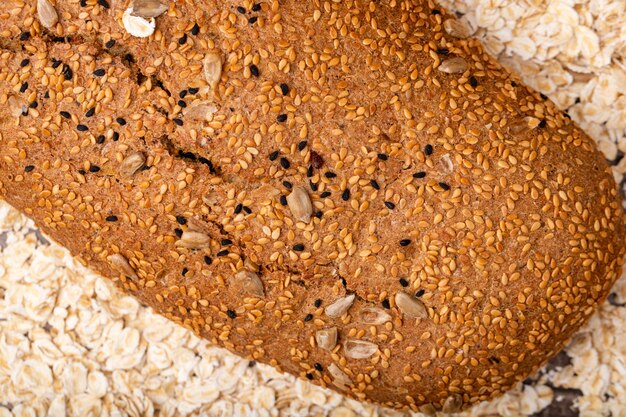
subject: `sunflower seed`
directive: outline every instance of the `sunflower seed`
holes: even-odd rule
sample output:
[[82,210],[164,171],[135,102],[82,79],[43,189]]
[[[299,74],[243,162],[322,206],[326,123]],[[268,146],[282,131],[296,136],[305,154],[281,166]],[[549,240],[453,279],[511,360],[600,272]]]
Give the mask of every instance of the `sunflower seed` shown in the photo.
[[42,26],[48,29],[52,29],[56,25],[58,21],[58,15],[55,7],[51,4],[49,0],[37,0],[37,12],[39,20]]
[[428,313],[424,304],[418,299],[408,294],[403,292],[398,292],[395,297],[395,303],[402,314],[410,318],[419,318],[421,319],[428,318]]
[[309,195],[304,187],[299,186],[299,187],[294,188],[292,192],[286,197],[288,205],[295,219],[307,223],[310,221],[313,209],[312,208],[312,204]]
[[453,413],[460,412],[463,404],[463,400],[460,394],[453,394],[448,397],[444,403],[442,410],[443,413]]
[[223,63],[220,54],[213,52],[209,52],[205,57],[203,61],[204,75],[206,80],[213,89],[217,86],[221,78],[222,71],[222,67]]
[[191,249],[199,249],[207,247],[210,243],[211,239],[208,235],[200,232],[192,231],[186,230],[188,231],[184,231],[181,237],[175,244],[178,247],[186,248]]
[[183,109],[183,115],[187,118],[189,118],[193,120],[208,121],[212,119],[213,114],[215,114],[218,110],[216,106],[208,101],[202,100],[196,100]]
[[131,7],[126,9],[122,17],[122,22],[126,31],[131,35],[137,37],[143,38],[148,37],[154,33],[155,29],[155,21],[153,17],[148,20],[142,17],[133,15],[133,8]]
[[345,390],[349,386],[353,385],[352,381],[347,374],[340,369],[335,363],[333,363],[327,367],[330,374],[333,378],[333,384],[339,388]]
[[383,324],[392,319],[391,315],[379,308],[375,307],[364,307],[359,313],[360,321],[365,324],[375,325],[379,325]]
[[144,155],[138,151],[127,156],[122,162],[119,168],[119,172],[122,176],[129,177],[133,176],[135,173],[145,166],[146,159]]
[[323,329],[316,331],[315,335],[315,339],[318,346],[323,349],[330,351],[336,346],[337,342],[338,333],[336,327],[330,327],[332,328]]
[[458,38],[463,39],[467,38],[473,34],[472,29],[465,23],[459,20],[455,19],[447,19],[444,23],[444,28],[447,33],[452,36]]
[[459,57],[455,57],[446,60],[441,63],[438,68],[439,71],[450,74],[459,73],[463,73],[467,68],[467,61],[463,58]]
[[135,271],[131,266],[127,259],[123,255],[119,254],[114,254],[110,256],[110,261],[112,265],[113,269],[128,277],[135,279],[138,279],[138,276]]
[[132,14],[146,19],[158,17],[159,16],[168,10],[168,4],[159,0],[134,0],[132,6]]
[[349,294],[351,295],[341,297],[331,304],[325,308],[325,313],[330,317],[335,318],[343,316],[349,309],[352,305],[355,298],[355,294]]
[[354,359],[366,359],[370,357],[375,354],[378,350],[378,346],[376,344],[366,341],[355,339],[350,339],[345,342],[344,346],[344,350],[346,357]]
[[256,273],[248,271],[239,271],[235,276],[235,280],[239,288],[245,293],[253,295],[262,299],[265,295],[263,285],[260,279]]

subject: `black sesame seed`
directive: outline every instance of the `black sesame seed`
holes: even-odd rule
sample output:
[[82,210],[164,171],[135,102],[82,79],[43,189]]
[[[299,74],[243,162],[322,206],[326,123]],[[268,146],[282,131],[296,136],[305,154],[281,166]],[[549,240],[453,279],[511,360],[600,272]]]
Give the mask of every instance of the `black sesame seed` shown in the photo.
[[548,98],[545,94],[541,93],[540,92],[540,96],[544,101],[548,99]]
[[285,188],[290,189],[294,188],[293,187],[292,183],[288,181],[283,181],[282,184]]
[[108,222],[114,222],[118,221],[118,217],[114,215],[111,215],[107,217],[104,219]]
[[22,60],[20,64],[20,67],[24,67],[28,65],[29,65],[30,62],[28,58],[26,58]]
[[175,229],[174,230],[175,234],[178,238],[182,237],[183,231],[181,229],[177,228]]
[[439,186],[444,190],[446,190],[444,191],[450,190],[450,186],[447,184],[443,182],[439,182]]
[[307,322],[312,320],[313,316],[312,314],[308,314],[304,317],[304,321]]
[[312,177],[314,173],[313,171],[313,167],[314,166],[310,165],[309,166],[307,169],[307,171],[306,176],[310,178],[311,177]]
[[538,126],[540,128],[545,128],[547,126],[547,122],[544,118],[543,120],[541,120]]
[[402,278],[401,279],[400,277],[399,282],[402,287],[406,287],[410,284],[409,283],[406,279]]
[[184,225],[188,222],[187,221],[185,217],[180,215],[178,215],[177,217],[176,215],[176,220],[179,224]]
[[200,28],[197,23],[195,23],[191,30],[192,35],[198,35],[200,31]]
[[301,151],[306,147],[307,143],[307,141],[305,140],[301,141],[300,141],[297,146],[298,150]]
[[272,161],[276,160],[278,157],[280,153],[278,150],[276,150],[269,154],[269,160]]
[[387,161],[388,159],[388,155],[383,153],[378,153],[378,155],[377,155],[380,160]]
[[179,98],[184,99],[188,93],[188,90],[183,90],[179,92]]
[[21,92],[19,93],[24,93],[28,88],[29,85],[28,82],[23,82],[21,86],[19,91]]
[[421,289],[416,292],[415,297],[419,297],[418,298],[424,295],[425,294],[425,290],[423,289]]
[[121,117],[117,117],[119,118],[116,118],[116,122],[120,125],[123,126],[127,124],[125,123],[127,123],[125,119]]
[[345,189],[342,193],[341,197],[343,199],[341,200],[348,201],[350,198],[350,191],[349,189]]
[[227,250],[221,250],[223,251],[219,251],[216,255],[219,257],[223,257],[229,254],[229,251]]
[[222,239],[220,243],[221,243],[222,246],[228,246],[232,244],[233,243],[231,239]]
[[516,87],[519,85],[514,81],[512,81],[511,84],[512,87]]
[[321,364],[320,363],[316,363],[315,362],[314,367],[317,371],[322,372],[323,370],[323,368]]
[[380,187],[377,181],[373,179],[373,180],[370,181],[370,184],[374,189],[379,190],[380,190]]
[[287,114],[281,114],[276,117],[277,122],[281,123],[286,121],[288,117]]
[[107,72],[103,69],[96,69],[93,73],[94,76],[96,76],[100,77],[105,75],[106,73]]
[[192,87],[194,88],[188,88],[189,94],[195,95],[196,94],[199,92],[199,88],[198,88]]
[[478,86],[478,81],[475,76],[470,76],[469,80],[470,86],[472,86],[474,88]]
[[426,176],[426,172],[422,171],[420,171],[413,174],[414,179],[415,178],[424,178]]
[[241,203],[237,204],[237,205],[234,210],[234,214],[238,214],[242,211],[243,207],[244,206]]
[[381,303],[381,304],[384,308],[389,309],[390,307],[390,303],[388,299],[384,299]]
[[251,24],[253,24],[257,22],[258,18],[258,17],[255,16],[250,18],[249,17],[248,22]]
[[86,175],[86,171],[84,169],[80,169],[78,170],[79,174],[84,175]]
[[107,0],[98,0],[98,4],[103,7],[103,8],[108,9],[110,8],[109,4]]
[[96,173],[100,171],[102,169],[99,166],[95,165],[91,165],[89,169],[90,172],[92,173]]
[[211,265],[212,261],[212,258],[209,256],[204,256],[204,260],[205,264],[210,265]]
[[178,39],[179,46],[180,45],[184,45],[187,41],[187,35],[185,32],[182,37]]
[[92,117],[95,113],[95,108],[90,108],[85,114],[86,117]]
[[337,174],[334,173],[330,171],[328,171],[324,174],[325,176],[326,177],[330,179],[337,177]]
[[325,191],[320,194],[320,198],[326,198],[330,196],[331,194],[331,192],[327,191]]
[[183,126],[183,120],[178,118],[174,118],[176,119],[173,119],[173,121],[176,125],[181,126]]
[[237,9],[238,12],[242,14],[245,14],[246,13],[246,9],[242,6],[238,6]]
[[284,157],[281,157],[280,162],[281,167],[284,169],[289,169],[290,165],[290,163],[288,159]]
[[321,306],[322,302],[322,300],[320,299],[316,299],[314,303],[314,305],[317,309],[318,308]]
[[345,278],[341,277],[340,280],[343,286],[346,287],[347,287],[347,280],[346,282]]
[[56,69],[57,68],[62,64],[62,62],[61,60],[57,60],[54,58],[52,58],[52,68]]
[[440,48],[436,50],[437,54],[446,55],[450,53],[449,49],[445,48]]
[[310,380],[313,380],[314,376],[310,373],[306,373],[306,378]]
[[261,10],[261,5],[259,3],[255,3],[252,8],[252,11],[256,12]]
[[29,104],[29,108],[37,108],[38,106],[38,102],[36,101],[34,101]]
[[429,156],[430,155],[433,153],[433,146],[431,144],[427,144],[424,149],[424,151],[425,155]]
[[293,246],[293,250],[297,252],[300,252],[304,250],[305,248],[306,247],[302,244],[297,244]]
[[35,167],[32,165],[29,165],[25,166],[24,170],[25,172],[29,172],[33,171]]
[[44,95],[44,99],[45,97],[46,99],[50,97],[49,95],[49,91],[46,91]]
[[22,32],[19,37],[20,41],[25,41],[29,39],[30,39],[31,35],[30,32]]
[[387,208],[391,210],[395,209],[395,205],[394,203],[389,201],[385,201],[384,204]]
[[409,239],[403,239],[399,241],[400,245],[404,247],[408,246],[411,242],[411,240]]
[[323,212],[321,211],[317,211],[314,213],[314,217],[318,218],[319,219],[323,216]]
[[438,9],[433,9],[431,12],[432,15],[440,15],[441,13],[442,12]]
[[115,46],[116,41],[113,38],[105,43],[105,48],[109,49]]
[[73,78],[73,72],[71,68],[67,65],[64,64],[62,72],[64,76],[64,79],[69,81],[70,80]]
[[80,2],[80,6],[82,7],[86,7],[87,5],[86,0],[81,0]]
[[248,206],[244,206],[243,209],[246,214],[251,214],[252,212],[252,211]]
[[563,115],[564,117],[568,119],[571,119],[571,116],[565,111],[564,110]]
[[254,77],[259,77],[260,73],[259,70],[257,66],[253,64],[251,64],[249,68],[251,73]]
[[99,144],[100,144],[104,143],[105,139],[105,136],[103,135],[99,135],[96,139],[96,143]]
[[290,90],[289,86],[287,84],[283,83],[281,85],[280,83],[280,88],[283,95],[286,96],[289,94]]
[[183,100],[178,100],[177,104],[182,108],[186,108],[187,106],[186,102]]
[[118,132],[114,132],[112,137],[113,141],[118,141],[119,139],[119,134]]
[[21,114],[23,116],[27,116],[28,114],[28,108],[23,109],[25,108],[23,108]]
[[83,132],[88,131],[88,127],[86,125],[80,124],[78,125],[77,126],[77,130],[81,132]]
[[235,319],[237,316],[236,312],[230,309],[228,309],[227,312],[228,317],[232,319]]
[[281,204],[281,205],[286,206],[287,206],[288,203],[287,202],[286,196],[282,195],[281,195],[279,199],[279,200]]
[[312,181],[309,181],[309,185],[312,191],[316,192],[318,189],[318,185]]

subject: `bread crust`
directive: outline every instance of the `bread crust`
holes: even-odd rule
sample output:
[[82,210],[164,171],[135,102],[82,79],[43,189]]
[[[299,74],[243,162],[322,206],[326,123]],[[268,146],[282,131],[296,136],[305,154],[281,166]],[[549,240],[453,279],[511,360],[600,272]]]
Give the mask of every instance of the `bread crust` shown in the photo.
[[[396,408],[454,411],[501,394],[556,354],[608,294],[622,267],[625,247],[621,201],[609,167],[591,139],[557,109],[486,55],[476,40],[454,38],[443,29],[449,14],[426,1],[251,2],[173,1],[166,13],[156,18],[156,33],[147,39],[129,36],[122,23],[125,2],[56,3],[59,23],[46,30],[36,18],[36,1],[0,3],[0,194],[87,265],[105,275],[158,312],[231,351],[357,398]],[[319,346],[318,330],[337,328],[337,344],[329,350]],[[216,55],[222,64],[205,69]]]

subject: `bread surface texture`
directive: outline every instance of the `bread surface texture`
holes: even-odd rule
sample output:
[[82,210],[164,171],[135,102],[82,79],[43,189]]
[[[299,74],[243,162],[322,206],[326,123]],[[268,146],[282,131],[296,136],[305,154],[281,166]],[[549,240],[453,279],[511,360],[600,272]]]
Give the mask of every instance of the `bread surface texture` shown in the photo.
[[[400,409],[453,412],[501,394],[556,354],[603,300],[621,271],[625,247],[621,200],[609,167],[592,140],[546,99],[532,91],[485,54],[477,40],[463,38],[450,15],[428,1],[223,1],[175,0],[159,11],[159,1],[141,1],[132,15],[125,1],[8,0],[0,3],[0,195],[35,220],[42,229],[81,260],[160,313],[222,347],[358,399]],[[140,33],[134,17],[156,25],[150,37],[132,36]]]

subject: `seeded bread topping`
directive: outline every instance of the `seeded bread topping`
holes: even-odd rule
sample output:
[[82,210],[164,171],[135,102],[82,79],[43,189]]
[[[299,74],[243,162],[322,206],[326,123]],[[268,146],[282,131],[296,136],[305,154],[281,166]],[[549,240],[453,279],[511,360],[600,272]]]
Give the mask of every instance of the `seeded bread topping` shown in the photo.
[[[622,213],[611,172],[590,139],[553,106],[491,60],[449,15],[424,1],[350,2],[170,2],[165,9],[159,1],[110,4],[106,1],[56,2],[42,0],[0,4],[0,195],[29,215],[84,263],[113,278],[122,287],[170,319],[235,352],[355,397],[397,408],[452,412],[501,393],[553,356],[607,295],[621,267],[624,248]],[[148,35],[139,19],[155,25]]]

